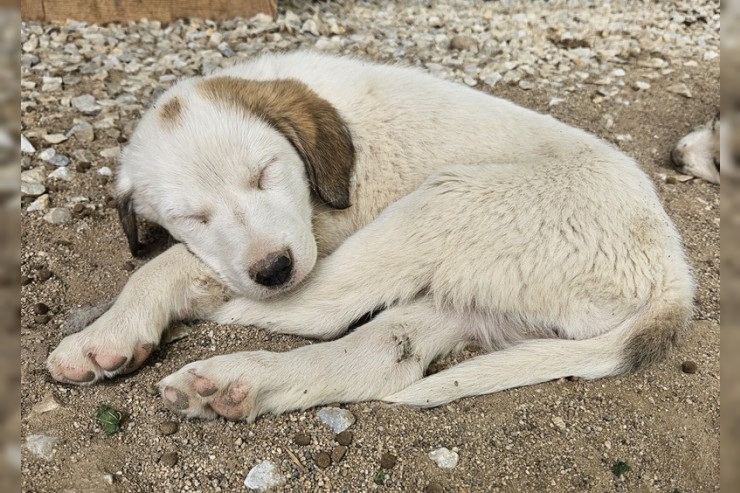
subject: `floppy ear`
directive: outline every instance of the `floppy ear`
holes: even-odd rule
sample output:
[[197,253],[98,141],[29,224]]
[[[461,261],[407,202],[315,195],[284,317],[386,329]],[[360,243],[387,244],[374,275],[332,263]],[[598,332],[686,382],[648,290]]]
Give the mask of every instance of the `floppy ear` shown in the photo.
[[126,236],[131,254],[135,257],[139,254],[138,228],[132,195],[131,191],[123,194],[119,194],[116,199],[116,204],[119,217],[122,227]]
[[310,89],[306,84],[294,79],[286,79],[266,81],[254,81],[228,77],[214,77],[199,82],[199,89],[208,100],[259,117],[282,133],[297,151],[304,163],[311,188],[322,200],[335,209],[343,209],[350,206],[350,189],[355,160],[355,151],[349,128],[333,106]]

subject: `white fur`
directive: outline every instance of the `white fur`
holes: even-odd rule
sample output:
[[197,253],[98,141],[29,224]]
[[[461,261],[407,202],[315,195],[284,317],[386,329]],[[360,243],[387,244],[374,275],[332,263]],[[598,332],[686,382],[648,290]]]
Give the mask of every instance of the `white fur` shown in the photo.
[[[676,145],[671,154],[672,161],[680,172],[691,175],[716,184],[720,184],[720,171],[717,165],[720,161],[721,135],[721,125],[719,115],[701,127],[694,130],[682,138]],[[723,149],[725,155],[729,155],[729,150]],[[730,170],[732,166],[726,166],[725,171]]]
[[[166,403],[187,416],[248,418],[331,402],[376,399],[418,405],[436,405],[458,398],[574,375],[592,379],[625,371],[624,350],[630,335],[666,306],[691,307],[694,288],[678,234],[656,196],[653,185],[631,158],[590,134],[492,96],[409,69],[303,52],[268,56],[216,73],[252,80],[298,78],[335,107],[348,124],[357,153],[350,208],[338,212],[309,199],[308,186],[297,155],[281,135],[254,118],[217,110],[199,97],[189,81],[183,81],[163,96],[179,95],[190,114],[183,126],[168,134],[159,127],[152,112],[143,119],[122,159],[118,187],[121,192],[133,192],[138,212],[166,227],[209,267],[179,245],[146,265],[133,277],[123,294],[146,285],[147,297],[120,296],[113,307],[114,318],[104,316],[78,335],[74,345],[64,341],[48,360],[54,376],[85,368],[95,373],[96,380],[110,374],[99,369],[84,347],[105,340],[126,347],[121,353],[132,355],[142,326],[160,335],[171,319],[188,311],[219,322],[253,324],[271,331],[324,339],[337,338],[366,313],[387,308],[371,321],[339,339],[283,353],[240,353],[192,363],[160,382]],[[266,250],[287,244],[301,253],[297,260],[301,273],[289,289],[272,296],[246,279],[243,269]],[[493,352],[424,379],[427,364],[468,341],[475,341]],[[244,176],[275,155],[283,177],[264,197],[243,188]],[[214,286],[193,291],[189,280],[208,273],[230,287],[233,297],[225,304]],[[206,229],[186,223],[179,218],[209,207],[215,218]]]

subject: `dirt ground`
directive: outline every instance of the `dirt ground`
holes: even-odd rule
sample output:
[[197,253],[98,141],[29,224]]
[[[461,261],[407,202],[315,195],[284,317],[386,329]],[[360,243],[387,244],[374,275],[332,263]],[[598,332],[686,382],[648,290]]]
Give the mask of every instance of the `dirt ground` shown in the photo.
[[[459,401],[436,409],[423,410],[388,406],[374,402],[340,405],[354,414],[353,440],[343,460],[321,470],[312,458],[336,445],[332,432],[317,419],[316,409],[260,418],[253,424],[216,421],[182,420],[166,409],[150,389],[155,382],[189,362],[222,353],[259,349],[284,351],[310,342],[295,337],[270,335],[255,328],[192,322],[188,336],[161,347],[140,372],[86,389],[53,383],[43,365],[47,356],[63,336],[63,322],[77,307],[106,302],[117,294],[133,270],[147,260],[130,258],[115,210],[106,205],[112,190],[112,180],[93,171],[104,164],[97,152],[126,140],[114,132],[100,131],[89,147],[95,160],[93,169],[49,187],[53,203],[62,206],[80,195],[96,207],[89,216],[76,215],[61,227],[49,224],[23,206],[22,273],[29,281],[22,289],[22,437],[41,434],[58,438],[51,459],[40,458],[24,448],[22,474],[24,492],[55,492],[244,491],[243,481],[250,469],[266,458],[274,463],[288,479],[284,491],[446,491],[450,492],[511,491],[621,491],[698,492],[719,490],[720,328],[719,187],[697,180],[684,182],[662,179],[677,175],[669,166],[669,150],[686,131],[710,118],[719,106],[719,63],[682,67],[654,82],[651,92],[631,92],[628,106],[608,99],[594,105],[592,89],[576,92],[560,105],[547,106],[553,94],[540,87],[525,91],[515,86],[496,86],[492,92],[590,131],[612,142],[639,161],[654,181],[664,205],[682,233],[698,285],[694,328],[687,341],[662,363],[634,375],[596,381],[564,380]],[[101,402],[125,413],[122,431],[107,437],[94,416]],[[461,460],[454,470],[441,470],[426,455],[440,445],[457,451]],[[70,129],[71,119],[50,121],[37,111],[23,114],[23,128]],[[374,482],[384,452],[397,456],[395,467],[387,468],[383,486]],[[150,258],[168,242],[165,236],[153,230],[145,240],[154,245]],[[694,96],[689,99],[664,90],[677,82],[685,82]],[[61,406],[43,414],[33,407],[52,395]],[[297,446],[292,439],[298,431],[310,435],[310,445]],[[49,305],[50,321],[34,312],[37,302]],[[159,425],[176,420],[178,431],[164,436]],[[681,370],[682,362],[695,361],[699,371],[689,374]],[[612,469],[621,460],[631,469],[619,477]],[[56,147],[70,154],[77,145],[71,140]],[[176,465],[160,459],[167,452],[177,453]],[[605,114],[613,115],[613,127],[604,126]],[[53,274],[47,281],[38,273],[46,268]]]

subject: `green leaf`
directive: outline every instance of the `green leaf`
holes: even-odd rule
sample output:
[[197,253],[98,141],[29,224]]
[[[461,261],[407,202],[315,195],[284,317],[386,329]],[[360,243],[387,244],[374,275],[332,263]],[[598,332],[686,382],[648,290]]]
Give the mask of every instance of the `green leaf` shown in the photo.
[[100,404],[96,411],[96,417],[99,422],[108,436],[112,435],[119,431],[120,431],[120,423],[123,415],[118,411],[115,410],[104,404]]
[[620,460],[620,461],[615,462],[612,468],[612,471],[615,476],[619,477],[628,472],[631,470],[630,466],[626,463]]
[[375,473],[374,478],[374,480],[375,484],[382,485],[384,484],[386,478],[386,474],[384,470],[380,469]]

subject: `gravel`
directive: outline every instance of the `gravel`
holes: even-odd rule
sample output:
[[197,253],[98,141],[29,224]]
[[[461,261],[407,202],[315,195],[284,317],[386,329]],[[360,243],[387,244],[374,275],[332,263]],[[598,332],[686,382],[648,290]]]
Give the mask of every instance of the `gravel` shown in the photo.
[[[719,106],[719,3],[545,0],[485,2],[403,0],[399,2],[279,2],[281,12],[275,20],[265,16],[216,22],[199,19],[164,24],[147,20],[99,25],[77,22],[23,23],[21,33],[22,188],[22,241],[21,293],[23,481],[27,491],[215,491],[240,491],[253,465],[269,461],[282,491],[374,491],[379,458],[387,453],[399,459],[383,479],[386,491],[715,491],[719,474],[719,188],[697,180],[685,181],[668,166],[669,151],[681,135],[710,118]],[[66,317],[80,307],[103,304],[118,294],[127,279],[146,259],[130,259],[111,196],[115,162],[142,113],[160,93],[183,77],[201,74],[266,52],[306,48],[416,66],[435,75],[493,93],[595,133],[635,157],[655,183],[668,212],[683,234],[697,280],[696,331],[663,363],[636,374],[593,382],[564,380],[461,401],[434,409],[413,409],[370,402],[339,406],[354,417],[351,431],[340,432],[320,420],[316,409],[260,418],[253,424],[184,419],[173,434],[161,434],[160,426],[174,417],[161,404],[154,383],[188,362],[229,352],[263,349],[282,352],[308,343],[296,337],[271,335],[258,329],[199,322],[156,352],[142,370],[110,384],[79,388],[51,383],[43,361],[62,337]],[[110,438],[101,433],[93,415],[100,402],[129,412],[121,431]],[[142,226],[142,239],[149,247],[147,260],[171,243],[166,234],[151,225]],[[442,444],[461,458],[454,469],[441,469],[427,455]],[[50,460],[36,455],[27,445],[33,436],[57,437]],[[60,407],[38,415],[31,410],[52,392]],[[438,370],[473,355],[467,351],[434,364]],[[629,464],[633,471],[616,478],[610,469],[618,460]],[[326,453],[332,465],[320,470],[313,459]],[[681,363],[688,360],[702,369],[689,377]],[[48,178],[57,169],[68,169],[69,180]],[[311,438],[305,446],[293,442],[299,432]],[[51,308],[46,314],[34,312],[41,301]],[[54,225],[44,220],[52,213],[64,220]]]

